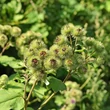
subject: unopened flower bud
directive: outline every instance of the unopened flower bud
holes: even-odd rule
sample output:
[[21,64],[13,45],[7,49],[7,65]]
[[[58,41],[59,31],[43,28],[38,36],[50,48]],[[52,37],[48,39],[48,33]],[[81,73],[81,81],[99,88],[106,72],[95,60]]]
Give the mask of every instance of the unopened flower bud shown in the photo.
[[46,46],[44,42],[40,39],[36,39],[32,41],[29,46],[30,49],[36,49],[45,48]]
[[44,78],[45,80],[45,74],[44,70],[40,70],[38,71],[34,71],[34,72],[31,76],[29,82],[29,84],[33,84],[37,79],[37,83],[39,81],[43,81]]
[[24,33],[19,36],[21,37],[17,37],[16,40],[16,47],[18,48],[22,47],[20,46],[26,44],[26,34]]
[[20,36],[21,32],[21,29],[15,26],[13,28],[12,26],[11,35],[14,37],[16,37]]
[[104,59],[100,57],[99,56],[96,60],[96,62],[99,66],[100,65],[104,63]]
[[40,58],[36,56],[31,56],[27,58],[26,63],[27,68],[32,69],[36,69],[34,70],[39,69],[43,66],[42,65]]
[[69,88],[79,89],[79,84],[75,82],[68,81],[65,83],[67,87],[67,90],[71,89]]
[[[25,47],[24,54],[24,58],[28,58],[27,57],[35,55],[34,49],[26,49]],[[23,45],[23,47],[24,47],[24,46]]]
[[61,45],[60,50],[59,54],[60,52],[60,58],[64,59],[65,58],[72,56],[72,47],[71,47],[68,45]]
[[28,31],[25,33],[27,37],[28,38],[32,40],[34,37],[35,39],[35,33],[32,31]]
[[77,89],[72,89],[71,92],[71,96],[73,96],[76,100],[78,102],[82,101],[81,100],[82,95],[82,91]]
[[86,38],[84,38],[85,44],[88,46],[93,46],[95,42],[95,39],[90,37]]
[[37,53],[40,58],[42,59],[46,58],[48,54],[48,50],[46,48],[42,48],[40,49],[39,49]]
[[4,26],[2,25],[0,25],[0,34],[2,34],[4,29]]
[[95,47],[94,45],[96,52],[103,52],[104,51],[104,47],[102,43],[97,41],[96,40]]
[[67,35],[66,36],[69,34],[70,34],[74,32],[74,25],[71,23],[64,25],[61,30],[61,34],[63,35]]
[[83,29],[81,28],[83,27],[77,26],[74,28],[74,36],[77,36],[75,37],[80,36],[84,36],[86,33],[87,32]]
[[9,25],[4,25],[3,32],[5,35],[10,35],[11,30],[12,32],[12,27]]
[[2,74],[4,75],[1,75],[0,80],[0,88],[4,88],[6,85],[8,81],[8,76],[6,74]]
[[67,38],[63,35],[58,35],[54,41],[54,43],[59,45],[63,44],[67,42]]
[[7,42],[8,40],[7,36],[3,34],[0,34],[0,46],[3,48]]
[[4,75],[1,75],[0,80],[7,82],[8,80],[8,76],[6,74],[2,74]]
[[66,70],[70,70],[73,69],[74,65],[73,64],[73,60],[70,58],[66,58],[64,62],[64,66],[68,69]]
[[53,56],[48,56],[44,61],[44,65],[47,70],[53,69],[56,70],[60,67],[62,66],[62,64],[61,60]]
[[60,53],[59,55],[60,51],[60,46],[55,44],[51,46],[49,50],[49,53],[52,55],[58,56],[59,58]]

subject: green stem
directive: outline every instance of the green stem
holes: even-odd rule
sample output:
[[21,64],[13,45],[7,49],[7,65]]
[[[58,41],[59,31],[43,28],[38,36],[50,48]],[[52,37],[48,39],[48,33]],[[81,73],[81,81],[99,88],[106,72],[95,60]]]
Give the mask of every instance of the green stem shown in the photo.
[[37,80],[34,81],[36,82],[34,82],[32,87],[27,97],[26,101],[28,102],[32,93],[33,90],[37,82]]
[[33,0],[30,0],[30,2],[32,6],[36,12],[37,14],[37,9],[35,4]]
[[28,105],[32,105],[30,104],[37,102],[35,101],[39,101],[37,97],[36,99],[35,99],[30,102],[28,102]]
[[[38,109],[39,110],[41,110],[44,106],[46,104],[52,99],[54,95],[56,95],[57,92],[55,92],[51,94],[41,105]],[[72,70],[70,70],[67,75],[63,81],[63,82],[67,81],[71,74],[70,75],[71,71]]]
[[2,55],[7,48],[8,48],[9,44],[8,42],[5,46],[5,48],[4,46],[1,52],[0,55],[1,57]]
[[72,38],[70,36],[70,44],[72,48],[73,56],[74,54],[76,42],[76,39],[75,42],[74,49],[73,46]]
[[[26,97],[24,99],[25,103],[24,110],[27,110],[28,103],[31,96],[33,90],[37,82],[37,80],[34,81],[36,82],[34,82],[30,91],[26,99]],[[25,96],[26,96],[26,92],[25,91]]]
[[28,106],[26,99],[25,102],[24,110],[27,110],[27,104]]
[[75,43],[73,51],[73,56],[76,48],[77,39],[75,39]]
[[71,71],[73,70],[70,70],[67,75],[63,81],[64,84],[70,77],[71,75]]
[[47,102],[49,102],[57,92],[55,92],[51,94],[52,95],[48,97],[41,105],[38,109],[39,110],[41,110]]
[[[48,97],[41,105],[41,106],[37,109],[40,110],[44,107],[44,105],[50,101],[57,92],[55,92],[51,94],[52,95]],[[73,49],[72,43],[72,39],[70,39],[70,43],[72,47],[73,52],[73,56],[76,48],[77,39],[76,41],[75,39],[75,44]],[[70,77],[71,75],[71,71],[73,70],[70,70],[65,78],[63,82],[67,81]]]
[[24,89],[24,98],[25,100],[27,96],[26,95],[26,88],[28,81],[26,78]]
[[28,81],[26,78],[24,89],[24,101],[25,103],[24,110],[26,110],[27,107],[27,103],[26,98],[27,98],[26,93],[26,88]]
[[92,74],[90,74],[90,75],[87,79],[82,85],[80,88],[81,90],[87,85],[91,78]]
[[87,56],[85,59],[87,63],[89,59],[94,55],[95,51],[94,51],[89,55],[91,56]]

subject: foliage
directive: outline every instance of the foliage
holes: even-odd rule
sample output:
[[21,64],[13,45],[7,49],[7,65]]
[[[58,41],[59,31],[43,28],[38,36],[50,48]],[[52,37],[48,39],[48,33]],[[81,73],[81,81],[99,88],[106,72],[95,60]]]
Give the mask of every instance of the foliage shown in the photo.
[[109,35],[110,25],[109,15],[110,16],[109,0],[68,0],[28,0],[1,0],[0,3],[0,55],[0,96],[1,94],[0,103],[0,110],[35,110],[77,110],[109,110],[110,108],[109,104],[110,88],[109,82],[110,78],[109,72],[110,64],[110,45],[109,47],[110,41]]

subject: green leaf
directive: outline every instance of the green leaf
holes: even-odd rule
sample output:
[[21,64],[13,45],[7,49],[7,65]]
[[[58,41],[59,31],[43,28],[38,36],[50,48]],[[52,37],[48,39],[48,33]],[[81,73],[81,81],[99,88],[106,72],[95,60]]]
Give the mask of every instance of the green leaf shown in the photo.
[[59,106],[60,106],[64,103],[65,99],[63,96],[58,95],[58,96],[55,97],[55,103]]
[[21,11],[22,7],[22,6],[21,2],[17,2],[19,3],[16,3],[16,11],[14,12],[19,13]]
[[84,103],[83,104],[82,102],[81,107],[82,110],[86,110],[86,107]]
[[12,90],[18,93],[22,93],[24,89],[24,84],[22,83],[16,82],[12,80],[8,81],[8,82],[7,86],[8,90]]
[[106,106],[108,107],[103,108],[103,110],[110,110],[110,106]]
[[59,68],[56,73],[57,78],[62,78],[62,75],[64,78],[67,74],[68,73],[66,69],[64,68]]
[[22,20],[24,16],[22,14],[19,14],[15,15],[13,19],[14,21],[18,21]]
[[61,90],[61,91],[66,89],[66,87],[64,83],[60,80],[52,76],[50,76],[49,78],[48,76],[49,84],[50,82],[49,86],[53,91],[57,92]]
[[24,67],[23,62],[20,61],[22,60],[18,60],[13,57],[4,56],[0,56],[0,64],[4,66],[10,66],[10,67],[18,69],[19,68],[23,68]]
[[24,105],[24,101],[22,97],[19,95],[21,94],[19,94],[14,91],[10,90],[11,91],[2,89],[1,91],[0,89],[0,110],[12,110],[10,109],[17,110],[21,110],[22,109]]
[[35,110],[33,108],[29,107],[27,107],[27,110]]
[[110,11],[110,1],[108,0],[104,3],[106,3],[105,6],[106,6],[105,8],[109,13]]
[[41,99],[44,98],[44,95],[47,90],[46,88],[42,87],[40,86],[42,85],[37,84],[39,85],[36,85],[33,91],[34,95],[39,98]]
[[34,23],[37,21],[38,21],[38,16],[37,18],[38,14],[36,11],[33,11],[31,12],[26,16],[28,21],[28,23],[31,23],[29,24]]

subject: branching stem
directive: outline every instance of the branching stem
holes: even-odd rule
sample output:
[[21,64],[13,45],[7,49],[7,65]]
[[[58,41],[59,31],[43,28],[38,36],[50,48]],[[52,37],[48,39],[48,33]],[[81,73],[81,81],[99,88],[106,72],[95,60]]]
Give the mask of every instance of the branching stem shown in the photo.
[[30,91],[26,100],[27,100],[27,103],[29,101],[30,97],[35,86],[37,82],[37,81],[36,79]]
[[[52,95],[48,97],[41,105],[38,109],[39,110],[41,110],[44,106],[44,105],[50,101],[57,92],[55,92],[51,94]],[[66,81],[70,78],[72,70],[70,70],[67,75],[63,81],[64,84],[65,82]],[[74,53],[76,48],[77,39],[75,39],[75,42],[74,49],[72,46],[72,50],[73,48],[73,55],[74,57]],[[72,45],[72,39],[70,37],[70,41],[71,47]]]
[[[55,96],[57,92],[55,92],[51,94],[41,105],[38,109],[39,110],[41,110],[45,105],[46,104],[54,97],[52,96]],[[63,82],[67,81],[70,76],[71,72],[71,70],[70,70],[67,75],[63,81]]]
[[[24,110],[27,110],[27,106],[30,98],[33,90],[37,82],[37,80],[34,81],[36,82],[34,82],[28,95],[27,98],[24,99],[25,103]],[[26,89],[24,90],[26,91]],[[26,92],[25,93],[26,96]],[[26,88],[26,87],[25,86],[25,88]]]
[[87,79],[82,85],[80,88],[81,90],[87,85],[91,78],[92,74],[90,74],[90,75]]
[[49,102],[57,92],[55,92],[51,94],[52,95],[48,97],[41,105],[38,109],[39,110],[41,110],[47,102]]
[[9,44],[9,41],[3,48],[0,54],[1,57],[2,55],[7,48],[8,48]]

